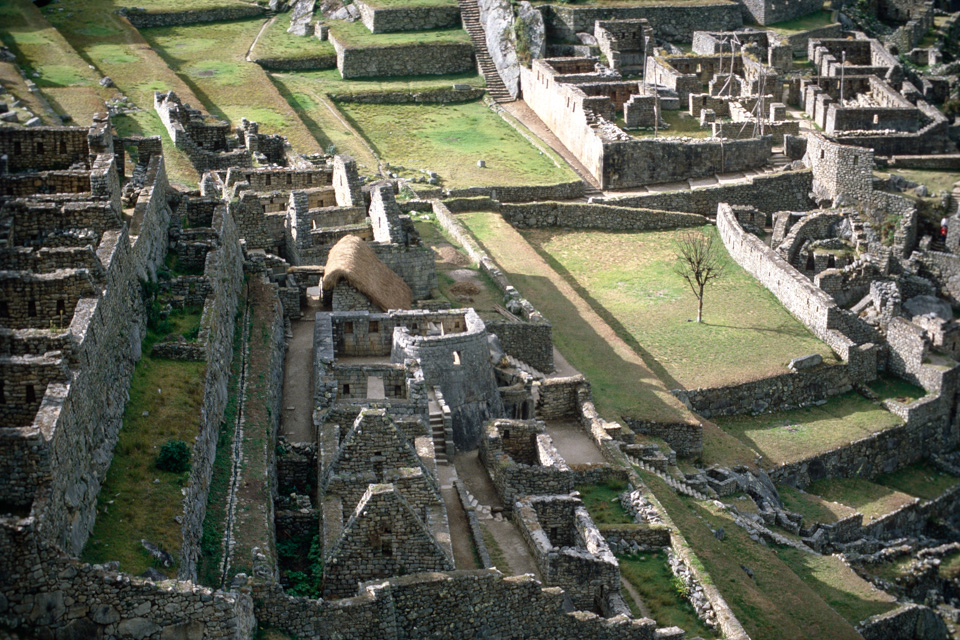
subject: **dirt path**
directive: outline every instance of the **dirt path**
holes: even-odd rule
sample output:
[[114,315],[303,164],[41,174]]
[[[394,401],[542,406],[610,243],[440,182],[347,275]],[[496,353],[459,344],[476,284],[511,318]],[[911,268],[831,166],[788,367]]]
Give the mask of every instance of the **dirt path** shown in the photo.
[[251,57],[250,58],[252,51],[262,35],[267,28],[276,20],[276,16],[275,16],[265,21],[261,28],[258,32],[257,35],[251,44],[247,51],[245,58],[247,62],[252,62]]
[[632,598],[643,616],[652,619],[651,612],[644,602],[640,594],[630,582],[621,576],[621,585],[622,591],[626,592],[627,597]]
[[592,464],[606,462],[597,446],[578,423],[570,421],[551,421],[546,423],[546,428],[557,450],[568,464]]
[[[535,562],[523,538],[514,524],[508,520],[489,519],[481,521],[481,527],[486,529],[494,538],[502,551],[503,559],[508,567],[497,566],[503,573],[511,575],[533,574],[538,580],[542,580]],[[493,556],[493,550],[489,550]]]
[[313,427],[312,418],[313,401],[312,396],[313,340],[314,321],[312,313],[309,320],[298,320],[291,323],[293,336],[288,345],[285,360],[283,392],[283,411],[281,419],[280,433],[292,442],[315,442],[316,438]]
[[[690,412],[676,399],[636,352],[596,313],[588,302],[542,258],[516,230],[495,213],[472,213],[469,218],[476,223],[471,227],[489,254],[508,275],[512,282],[553,324],[555,342],[571,365],[588,375],[595,389],[619,396],[619,403],[632,405],[630,413],[636,417],[665,422],[698,422]],[[483,242],[485,238],[496,238],[496,242]]]
[[440,482],[441,496],[446,507],[456,570],[466,570],[483,568],[477,565],[473,551],[473,542],[468,520],[453,483],[457,476],[454,466],[449,464],[438,464],[437,468]]

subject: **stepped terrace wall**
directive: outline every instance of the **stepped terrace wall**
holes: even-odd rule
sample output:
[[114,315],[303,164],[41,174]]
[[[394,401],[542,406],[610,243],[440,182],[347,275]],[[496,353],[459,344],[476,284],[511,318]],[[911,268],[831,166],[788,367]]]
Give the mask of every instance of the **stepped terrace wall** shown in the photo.
[[360,18],[364,25],[373,33],[383,33],[405,31],[421,31],[425,30],[456,27],[460,25],[460,9],[457,4],[422,7],[392,7],[388,8],[372,6],[360,0],[356,0],[356,5],[360,13]]
[[593,33],[596,20],[647,19],[658,38],[674,42],[691,42],[694,31],[728,31],[740,28],[743,24],[740,4],[732,2],[714,2],[685,5],[665,3],[660,5],[629,7],[582,7],[554,4],[540,8],[543,15],[548,38],[552,41],[572,42],[577,40],[576,34],[580,32]]
[[0,155],[7,155],[8,170],[12,172],[27,171],[62,170],[78,163],[89,164],[88,127],[32,127],[28,128],[4,126],[0,128]]
[[149,11],[139,8],[125,7],[120,9],[119,13],[124,16],[138,29],[184,25],[200,23],[238,20],[257,17],[262,15],[266,12],[266,8],[254,3],[240,2],[202,9],[171,11]]
[[387,76],[440,75],[463,73],[471,71],[475,68],[473,45],[469,43],[443,43],[397,46],[367,47],[352,47],[339,42],[332,33],[329,38],[337,53],[337,68],[344,79]]
[[750,205],[764,213],[773,213],[779,211],[807,211],[815,206],[808,196],[813,187],[813,173],[809,170],[783,172],[754,176],[741,183],[711,186],[710,187],[658,193],[650,193],[633,196],[593,199],[594,203],[625,207],[636,207],[654,210],[679,211],[711,216],[715,215],[718,206],[722,201],[732,205]]
[[525,204],[505,204],[500,206],[500,213],[507,222],[518,228],[562,227],[571,228],[617,230],[634,230],[638,231],[700,226],[706,223],[706,219],[701,215],[583,203],[540,202]]

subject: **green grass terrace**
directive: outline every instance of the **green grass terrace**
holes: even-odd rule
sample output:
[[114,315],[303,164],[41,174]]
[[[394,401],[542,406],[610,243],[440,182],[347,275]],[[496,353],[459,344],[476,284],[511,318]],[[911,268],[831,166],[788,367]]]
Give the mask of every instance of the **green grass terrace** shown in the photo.
[[[370,144],[381,159],[395,165],[417,170],[430,170],[438,173],[445,187],[548,184],[576,180],[574,172],[551,155],[544,154],[490,109],[481,100],[456,104],[370,104],[347,102],[338,103],[339,110]],[[478,167],[478,160],[483,160],[486,166]]]
[[372,8],[379,9],[401,9],[423,7],[441,7],[458,6],[457,0],[363,0],[363,3]]
[[250,54],[251,59],[255,60],[259,58],[280,59],[296,59],[313,58],[329,60],[328,65],[320,68],[336,68],[336,55],[333,45],[328,41],[322,41],[313,35],[299,36],[287,32],[292,18],[292,12],[287,12],[279,15],[270,20],[269,24],[264,28]]
[[769,25],[763,28],[767,30],[771,30],[781,35],[788,36],[828,26],[835,23],[831,18],[832,11],[827,10],[821,10],[802,17]]
[[724,431],[733,435],[763,455],[765,465],[773,466],[795,462],[817,455],[879,432],[903,424],[900,418],[855,392],[851,391],[844,394],[832,397],[822,405],[753,416],[743,415],[717,418],[716,422]]
[[862,514],[866,523],[884,516],[906,505],[916,501],[916,497],[886,486],[859,478],[847,478],[843,479],[826,479],[811,484],[807,489],[808,493],[818,496],[824,500],[838,503]]
[[618,232],[540,229],[522,231],[524,237],[555,270],[591,303],[597,312],[635,349],[670,388],[713,387],[744,382],[784,373],[790,358],[817,352],[827,361],[835,361],[831,350],[785,310],[775,297],[728,256],[713,227],[703,227],[703,232],[710,235],[722,253],[727,274],[706,288],[703,323],[695,323],[697,300],[681,277],[675,273],[677,231],[639,232]]

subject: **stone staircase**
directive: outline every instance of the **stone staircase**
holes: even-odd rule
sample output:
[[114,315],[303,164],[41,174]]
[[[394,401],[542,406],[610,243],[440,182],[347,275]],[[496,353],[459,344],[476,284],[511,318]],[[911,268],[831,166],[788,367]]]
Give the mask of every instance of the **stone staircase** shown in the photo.
[[541,381],[545,379],[546,375],[530,365],[508,354],[507,353],[506,359],[512,368],[527,374],[535,380]]
[[698,500],[710,500],[711,498],[687,484],[666,473],[660,471],[654,467],[635,457],[627,455],[628,460],[639,469],[646,471],[655,475],[661,479],[679,494],[688,496]]
[[511,102],[515,100],[510,94],[503,82],[490,55],[487,47],[485,33],[480,21],[480,12],[476,0],[458,0],[461,11],[461,16],[464,29],[468,32],[473,43],[479,71],[485,78],[487,91],[494,100],[499,103]]
[[450,462],[446,452],[446,447],[445,430],[442,413],[438,411],[429,413],[429,424],[434,444],[435,456],[437,463],[443,463]]

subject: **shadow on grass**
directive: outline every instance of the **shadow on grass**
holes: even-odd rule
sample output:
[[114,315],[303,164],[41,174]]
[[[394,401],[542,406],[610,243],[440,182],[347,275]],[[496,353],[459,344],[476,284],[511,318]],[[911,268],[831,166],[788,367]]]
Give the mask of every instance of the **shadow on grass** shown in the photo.
[[[277,81],[272,73],[265,72],[267,76],[278,92],[281,96],[301,119],[312,135],[325,150],[334,145],[333,141],[325,134],[319,124],[309,115],[308,110],[301,107],[293,95],[283,83]],[[319,109],[324,108],[324,106],[318,104],[316,108]]]

